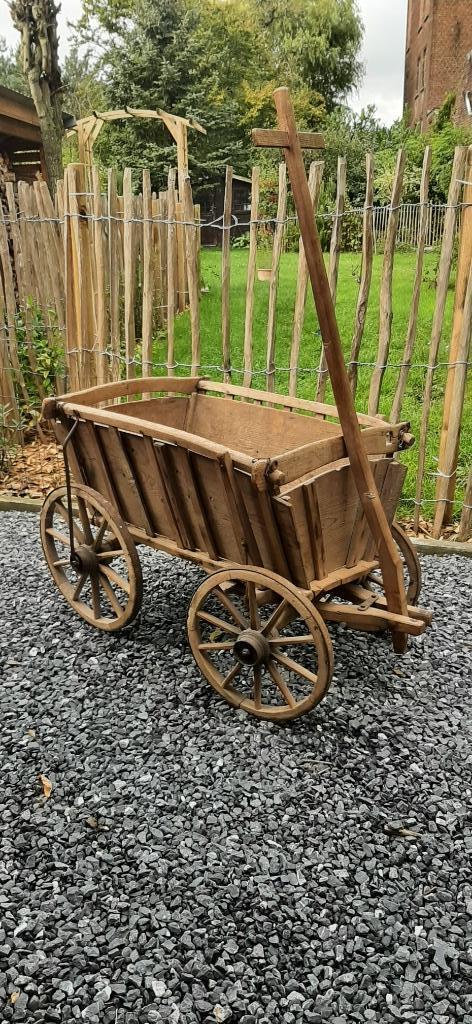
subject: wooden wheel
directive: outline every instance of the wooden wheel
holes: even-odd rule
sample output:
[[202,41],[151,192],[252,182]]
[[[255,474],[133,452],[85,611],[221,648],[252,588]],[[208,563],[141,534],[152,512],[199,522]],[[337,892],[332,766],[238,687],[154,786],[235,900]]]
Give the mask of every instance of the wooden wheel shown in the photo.
[[134,542],[116,510],[95,491],[82,485],[72,485],[72,503],[74,554],[72,558],[69,534],[69,516],[67,491],[64,486],[57,488],[47,496],[41,511],[41,539],[44,553],[52,576],[61,593],[75,611],[90,625],[105,631],[117,631],[134,618],[140,608],[142,597],[142,577],[140,564]]
[[[395,521],[391,527],[392,536],[400,552],[403,563],[403,570],[407,603],[413,606],[417,605],[422,585],[421,568],[417,553],[407,534]],[[383,593],[381,570],[377,570],[364,579],[371,589],[378,589]]]
[[[219,695],[231,704],[259,717],[279,721],[296,718],[319,703],[329,687],[333,667],[332,646],[326,626],[311,601],[292,584],[267,570],[245,569],[229,569],[216,572],[200,585],[191,602],[188,618],[188,634],[193,655],[202,672]],[[269,594],[269,600],[260,607],[258,596],[263,591]],[[230,583],[236,586],[230,593],[223,586]]]

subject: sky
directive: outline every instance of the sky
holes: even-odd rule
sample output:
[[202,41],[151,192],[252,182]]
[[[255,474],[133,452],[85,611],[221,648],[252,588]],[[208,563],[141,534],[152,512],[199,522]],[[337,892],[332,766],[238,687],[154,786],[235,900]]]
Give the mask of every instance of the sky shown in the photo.
[[[358,93],[353,95],[349,102],[358,111],[372,102],[377,108],[379,117],[385,124],[389,124],[401,115],[402,109],[404,54],[405,44],[407,0],[358,0],[365,28],[364,42],[361,56],[365,67],[364,81]],[[61,57],[67,50],[67,21],[74,21],[80,14],[82,0],[63,0],[59,20]],[[0,0],[0,34],[6,38],[9,45],[16,45],[19,37],[12,25],[6,0]]]

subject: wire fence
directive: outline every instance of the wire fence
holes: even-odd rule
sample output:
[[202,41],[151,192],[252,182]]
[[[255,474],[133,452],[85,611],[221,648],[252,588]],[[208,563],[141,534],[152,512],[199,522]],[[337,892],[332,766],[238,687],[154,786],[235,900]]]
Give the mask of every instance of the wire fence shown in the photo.
[[[152,193],[149,172],[144,171],[141,194],[131,192],[131,172],[124,172],[122,196],[117,193],[115,173],[110,170],[104,192],[95,167],[88,181],[83,168],[69,167],[53,201],[45,184],[8,186],[0,217],[0,407],[0,487],[11,493],[42,495],[62,471],[56,451],[39,424],[40,403],[45,395],[142,374],[201,375],[306,398],[328,399],[331,393],[315,311],[308,290],[308,275],[296,219],[288,210],[285,165],[281,165],[275,215],[261,217],[258,168],[253,168],[249,215],[233,209],[232,170],[227,168],[223,213],[202,224],[188,178],[178,191],[171,171],[166,192]],[[402,163],[399,159],[389,206],[373,207],[373,169],[366,161],[366,197],[364,207],[347,211],[345,166],[340,160],[335,208],[323,217],[330,289],[336,304],[351,385],[359,412],[382,415],[392,422],[410,421],[419,444],[401,457],[409,464],[401,510],[417,531],[471,535],[470,458],[471,416],[467,382],[470,336],[470,151],[457,149],[447,204],[430,204],[424,163],[420,204],[401,204]],[[310,169],[309,184],[316,217],[324,166],[317,161]],[[212,228],[221,235],[218,251],[201,250],[202,228]],[[349,230],[347,216],[356,221],[356,232]],[[248,229],[241,246],[241,227]]]

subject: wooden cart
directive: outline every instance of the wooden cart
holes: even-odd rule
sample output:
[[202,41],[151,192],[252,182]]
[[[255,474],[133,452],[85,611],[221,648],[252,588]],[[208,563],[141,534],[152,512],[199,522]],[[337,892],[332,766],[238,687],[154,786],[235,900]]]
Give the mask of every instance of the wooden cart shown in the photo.
[[[65,452],[66,485],[48,495],[41,514],[41,540],[53,580],[74,610],[92,626],[113,632],[131,622],[142,604],[142,578],[136,545],[145,545],[200,564],[209,573],[190,601],[188,637],[196,662],[215,690],[232,704],[258,716],[278,720],[294,718],[315,706],[327,691],[333,671],[332,647],[326,622],[338,622],[365,631],[391,630],[395,650],[404,651],[407,634],[419,635],[431,620],[430,613],[417,607],[421,574],[413,546],[393,520],[406,470],[393,456],[412,441],[407,425],[355,414],[311,205],[288,92],[276,90],[279,132],[256,132],[256,142],[284,147],[336,403],[336,407],[196,378],[130,379],[45,401],[43,410]],[[313,135],[301,139],[312,146]]]

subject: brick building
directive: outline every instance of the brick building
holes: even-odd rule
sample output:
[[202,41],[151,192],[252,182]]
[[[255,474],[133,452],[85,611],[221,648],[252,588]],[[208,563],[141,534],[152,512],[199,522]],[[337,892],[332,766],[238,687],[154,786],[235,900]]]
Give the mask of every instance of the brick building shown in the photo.
[[472,0],[408,0],[404,93],[404,105],[409,110],[410,124],[418,124],[424,131],[448,93],[456,93],[454,121],[459,124],[472,124]]

